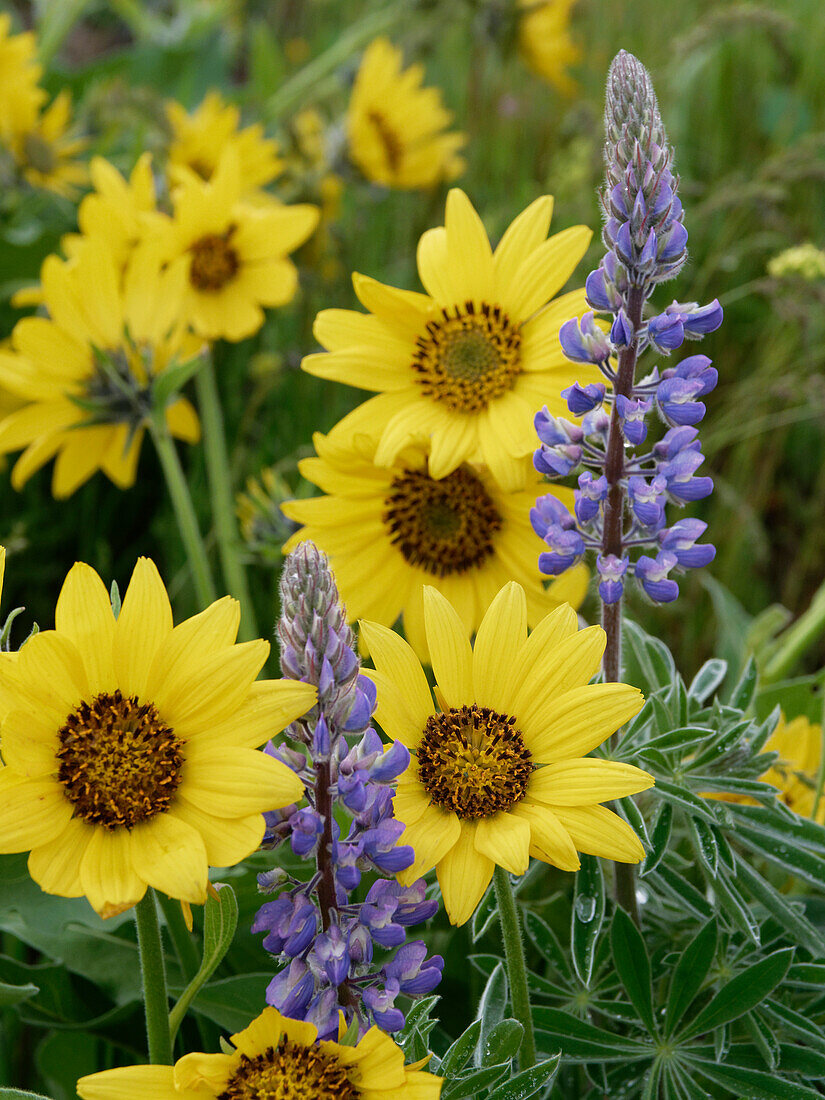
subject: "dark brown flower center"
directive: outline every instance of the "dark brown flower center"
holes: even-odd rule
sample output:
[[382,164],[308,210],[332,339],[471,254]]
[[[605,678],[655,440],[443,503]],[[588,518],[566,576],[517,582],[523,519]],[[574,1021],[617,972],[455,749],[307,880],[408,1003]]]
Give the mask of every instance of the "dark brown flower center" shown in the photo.
[[418,375],[418,381],[426,396],[445,404],[454,411],[477,412],[485,408],[491,400],[510,390],[521,371],[520,358],[520,334],[500,308],[483,302],[479,307],[468,300],[463,307],[455,306],[451,314],[448,309],[442,309],[443,319],[428,321],[425,334],[419,337],[412,366]]
[[432,479],[426,471],[408,470],[393,480],[386,500],[383,520],[389,530],[391,540],[410,564],[416,565],[437,576],[463,572],[480,565],[493,553],[493,538],[502,526],[502,518],[495,504],[479,478],[468,468],[462,466],[440,480]]
[[217,1100],[357,1100],[361,1092],[350,1082],[346,1069],[333,1054],[316,1046],[302,1046],[284,1037],[277,1045],[252,1058],[242,1053],[239,1065]]
[[533,768],[532,759],[514,719],[487,708],[473,705],[450,709],[429,717],[417,752],[419,777],[433,804],[456,813],[461,820],[485,818],[510,808],[524,797]]
[[398,136],[388,124],[384,116],[378,111],[373,109],[367,113],[367,120],[372,124],[376,131],[384,151],[388,167],[393,173],[397,172],[401,164],[403,149],[402,143]]
[[57,756],[60,763],[58,775],[66,796],[74,805],[74,815],[91,824],[111,829],[133,826],[166,811],[182,777],[184,742],[175,737],[173,730],[164,724],[152,703],[139,703],[137,696],[125,697],[117,690],[98,694],[89,702],[83,702],[68,717],[58,734],[60,746]]
[[191,246],[190,281],[195,288],[202,291],[218,291],[234,277],[240,268],[240,261],[236,250],[231,246],[230,241],[235,228],[233,225],[224,235],[208,234],[198,240]]

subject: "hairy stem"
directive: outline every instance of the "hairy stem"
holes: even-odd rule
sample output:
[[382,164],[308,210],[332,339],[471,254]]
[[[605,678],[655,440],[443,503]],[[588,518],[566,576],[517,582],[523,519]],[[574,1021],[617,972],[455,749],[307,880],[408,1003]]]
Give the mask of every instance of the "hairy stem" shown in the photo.
[[525,956],[519,915],[508,871],[496,864],[494,871],[493,882],[505,952],[505,958],[514,1018],[524,1027],[519,1057],[520,1069],[526,1069],[536,1065],[536,1049],[528,986]]
[[[621,560],[624,550],[623,533],[625,497],[622,481],[625,471],[624,442],[618,410],[614,399],[605,462],[605,474],[609,488],[605,505],[602,550],[603,555],[614,555]],[[605,681],[618,683],[621,678],[621,644],[622,600],[602,606],[602,623],[607,637],[603,663]],[[638,926],[639,920],[636,898],[633,866],[628,864],[616,864],[615,890],[617,903],[629,913]],[[638,340],[634,337],[633,342],[620,353],[614,395],[630,398],[632,394],[638,350]],[[633,286],[628,295],[628,317],[635,331],[640,327],[644,302],[643,288]]]
[[135,908],[135,913],[142,980],[149,1059],[151,1064],[169,1065],[173,1064],[172,1044],[168,1020],[168,999],[164,956],[154,890],[150,887]]
[[150,431],[161,465],[192,576],[198,602],[203,608],[216,600],[216,591],[203,541],[186,479],[173,440],[165,424],[153,420],[150,424]]
[[195,377],[203,432],[203,439],[214,526],[225,583],[229,592],[241,603],[240,642],[259,637],[245,566],[240,556],[241,548],[235,513],[231,476],[226,444],[224,422],[212,358],[208,355],[206,361]]

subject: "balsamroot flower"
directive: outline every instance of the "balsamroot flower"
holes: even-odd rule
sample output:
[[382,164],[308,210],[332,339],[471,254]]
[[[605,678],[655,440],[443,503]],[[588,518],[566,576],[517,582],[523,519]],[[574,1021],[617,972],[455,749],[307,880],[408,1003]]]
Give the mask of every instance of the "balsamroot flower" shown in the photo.
[[[572,227],[547,239],[553,203],[548,195],[536,200],[510,225],[493,254],[483,223],[464,192],[453,188],[447,199],[445,226],[427,231],[420,239],[417,264],[427,295],[400,290],[355,274],[355,292],[370,314],[338,309],[322,310],[315,323],[315,335],[329,353],[306,356],[301,366],[310,373],[381,393],[360,405],[341,422],[342,430],[379,436],[375,463],[388,467],[411,441],[431,440],[429,469],[431,477],[441,480],[467,462],[485,463],[500,486],[509,491],[525,487],[526,466],[522,459],[533,450],[532,408],[574,381],[599,381],[599,372],[571,368],[558,343],[560,325],[573,313],[584,314],[586,307],[583,291],[573,291],[548,304],[569,278],[587,248],[592,233],[585,226]],[[565,405],[559,396],[552,409],[560,413]]]
[[406,641],[376,623],[362,623],[362,631],[376,667],[366,671],[377,687],[376,718],[390,738],[401,741],[416,757],[399,780],[395,802],[395,816],[406,825],[403,839],[415,849],[416,861],[398,877],[403,884],[435,867],[450,921],[458,926],[470,918],[491,879],[496,864],[519,876],[527,870],[530,855],[571,872],[580,866],[577,850],[628,863],[640,862],[645,852],[631,827],[601,803],[652,787],[653,776],[629,764],[586,756],[640,709],[644,700],[638,689],[619,683],[588,684],[599,667],[606,637],[599,626],[578,631],[575,613],[565,605],[545,617],[528,638],[525,594],[513,581],[500,591],[483,619],[472,650],[463,623],[451,604],[433,588],[424,589],[425,624],[436,682],[436,708],[422,668]]
[[286,1018],[269,1006],[248,1027],[230,1038],[234,1050],[219,1054],[189,1053],[172,1066],[142,1065],[110,1069],[81,1078],[76,1087],[82,1100],[168,1100],[174,1097],[220,1097],[236,1100],[246,1097],[305,1097],[310,1100],[438,1100],[443,1079],[421,1071],[421,1062],[405,1067],[403,1051],[375,1026],[354,1046],[332,1041],[316,1042],[317,1030],[311,1023]]
[[71,132],[71,95],[65,90],[58,94],[50,105],[41,112],[29,128],[14,133],[9,143],[13,156],[24,179],[33,187],[50,191],[69,199],[77,199],[79,188],[87,184],[89,173],[85,164],[73,159],[89,145],[87,139],[74,137]]
[[519,50],[528,66],[557,89],[561,94],[568,96],[575,94],[577,87],[576,82],[567,73],[567,68],[581,60],[581,51],[572,41],[569,30],[570,12],[576,0],[518,0],[519,18],[518,36]]
[[[465,464],[438,480],[432,476],[426,446],[410,446],[388,468],[374,465],[375,439],[336,430],[328,436],[313,436],[318,456],[301,461],[300,472],[329,495],[283,503],[283,514],[305,525],[286,543],[286,550],[309,538],[329,555],[350,619],[367,618],[391,627],[403,613],[405,635],[421,660],[427,660],[423,591],[428,583],[443,593],[455,606],[468,633],[474,632],[495,595],[509,579],[517,579],[524,588],[531,627],[561,602],[579,607],[587,591],[588,573],[584,566],[568,572],[544,588],[538,568],[531,562],[534,537],[528,515],[540,479],[530,468],[527,489],[505,494],[484,467]],[[572,491],[563,489],[558,495],[568,507],[572,504]]]
[[13,661],[0,665],[0,738],[5,766],[0,769],[0,853],[29,851],[28,871],[46,892],[66,897],[85,896],[102,917],[112,916],[138,903],[149,885],[190,904],[205,902],[208,867],[234,865],[256,849],[265,833],[264,810],[292,802],[304,788],[287,766],[254,749],[311,707],[317,692],[309,685],[284,680],[255,682],[270,649],[264,640],[234,645],[240,618],[239,603],[228,596],[174,628],[167,592],[153,562],[140,558],[116,619],[101,577],[87,565],[78,562],[68,574],[57,603],[54,629],[37,633],[26,642]]
[[378,38],[366,49],[353,89],[346,120],[350,158],[367,179],[385,186],[404,189],[431,188],[444,181],[453,181],[464,171],[465,163],[457,151],[467,142],[464,134],[447,130],[454,116],[444,107],[439,89],[421,87],[424,71],[421,65],[413,65],[402,71],[403,53],[385,38]]

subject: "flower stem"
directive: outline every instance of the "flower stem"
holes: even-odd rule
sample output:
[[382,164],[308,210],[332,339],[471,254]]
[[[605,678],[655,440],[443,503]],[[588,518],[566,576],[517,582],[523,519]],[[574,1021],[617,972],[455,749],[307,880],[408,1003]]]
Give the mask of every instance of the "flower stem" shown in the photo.
[[799,660],[813,644],[825,631],[825,581],[823,581],[807,609],[794,624],[789,627],[781,637],[779,647],[761,671],[762,684],[772,683],[785,678],[791,673]]
[[214,525],[225,583],[230,593],[239,600],[241,609],[240,641],[247,641],[259,636],[244,564],[240,557],[240,543],[235,515],[234,501],[225,436],[224,421],[212,359],[209,355],[195,378],[203,432],[203,438]]
[[165,425],[154,420],[150,424],[150,432],[160,461],[191,571],[197,599],[203,608],[216,600],[216,592],[205,548],[186,481],[174,443]]
[[143,990],[149,1059],[151,1064],[173,1065],[172,1045],[168,1021],[168,999],[164,958],[154,890],[150,887],[135,908],[135,914]]
[[[624,551],[623,529],[625,506],[625,493],[622,481],[625,473],[624,441],[618,409],[614,398],[605,461],[605,474],[609,487],[605,504],[602,553],[622,559]],[[603,662],[604,677],[607,682],[619,682],[621,678],[621,645],[622,599],[614,603],[602,605],[602,623],[607,638]],[[615,882],[616,901],[632,918],[638,927],[639,917],[635,889],[633,865],[617,863]],[[632,396],[638,350],[638,338],[634,336],[633,342],[620,353],[616,380],[614,384],[614,396],[622,395],[628,398]],[[644,302],[643,288],[633,286],[628,294],[628,316],[635,332],[640,327]]]
[[521,1023],[524,1029],[519,1059],[521,1069],[526,1069],[536,1065],[536,1049],[528,986],[524,948],[518,911],[508,872],[497,864],[494,869],[493,882],[505,951],[505,957],[514,1017]]

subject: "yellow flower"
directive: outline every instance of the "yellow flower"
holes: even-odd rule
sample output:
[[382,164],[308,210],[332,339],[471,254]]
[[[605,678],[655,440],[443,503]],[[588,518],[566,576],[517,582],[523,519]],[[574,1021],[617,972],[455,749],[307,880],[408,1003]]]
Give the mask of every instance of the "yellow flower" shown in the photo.
[[[182,262],[160,274],[148,253],[136,255],[123,280],[114,256],[103,238],[86,241],[69,263],[51,255],[44,263],[41,275],[43,295],[50,317],[27,317],[17,322],[12,335],[13,352],[0,351],[0,375],[6,388],[29,403],[0,420],[0,454],[25,448],[12,472],[12,483],[17,489],[56,454],[52,486],[54,497],[67,498],[99,468],[121,489],[133,485],[148,409],[146,402],[151,381],[175,362],[191,359],[203,345],[177,324],[185,277]],[[185,398],[179,397],[166,408],[166,423],[172,435],[192,443],[199,438],[198,416]]]
[[519,21],[518,37],[521,54],[530,68],[550,83],[562,94],[572,96],[577,90],[577,86],[566,71],[567,67],[578,62],[581,57],[581,51],[571,40],[569,30],[570,12],[576,0],[519,0],[519,7],[523,12]]
[[209,183],[189,172],[173,193],[174,217],[158,230],[150,245],[164,263],[184,257],[186,276],[181,315],[199,335],[212,339],[223,337],[234,342],[254,334],[264,322],[262,307],[280,306],[292,299],[298,286],[296,268],[286,255],[308,239],[318,221],[318,208],[307,204],[282,205],[273,201],[262,207],[242,201],[242,181],[237,153],[231,146],[225,150]]
[[207,181],[212,179],[225,149],[230,146],[235,150],[238,160],[241,183],[244,192],[260,188],[272,180],[282,169],[283,163],[279,157],[277,143],[263,136],[263,128],[259,123],[239,130],[240,113],[237,107],[226,103],[218,92],[213,90],[208,93],[198,108],[190,114],[178,102],[170,101],[166,107],[167,117],[172,129],[172,138],[169,148],[169,167],[172,178],[177,182],[181,179],[180,169],[185,168]]
[[501,590],[485,615],[472,650],[463,622],[451,604],[433,587],[424,589],[424,618],[439,707],[434,705],[424,672],[409,645],[380,624],[362,622],[362,633],[375,664],[375,671],[364,670],[377,686],[376,719],[390,738],[401,741],[414,755],[407,772],[400,777],[394,803],[395,816],[406,825],[403,841],[415,849],[415,863],[398,877],[406,885],[435,866],[445,906],[452,924],[461,925],[471,916],[490,881],[496,864],[517,875],[526,872],[530,856],[572,872],[580,866],[577,850],[632,864],[644,858],[643,847],[629,825],[601,803],[652,787],[654,777],[628,764],[585,756],[641,709],[644,700],[637,688],[615,683],[588,684],[598,670],[605,644],[604,630],[594,626],[578,632],[575,612],[566,604],[546,616],[528,638],[526,598],[521,586],[512,581]]
[[317,1042],[317,1028],[309,1023],[282,1016],[275,1008],[267,1007],[247,1028],[231,1037],[233,1052],[216,1054],[194,1053],[183,1056],[174,1066],[139,1065],[106,1070],[79,1079],[76,1092],[84,1100],[183,1100],[187,1097],[259,1097],[316,1100],[438,1100],[443,1079],[420,1070],[421,1063],[405,1067],[403,1053],[390,1037],[373,1026],[354,1047],[329,1040]]
[[[761,781],[775,786],[779,792],[778,796],[791,810],[804,817],[813,817],[816,780],[822,755],[822,732],[820,726],[811,722],[804,716],[799,716],[788,722],[783,713],[774,731],[764,746],[763,752],[776,752],[780,755],[777,763],[760,776]],[[747,796],[716,792],[704,795],[718,800],[756,805],[757,801]],[[816,819],[825,825],[825,799],[817,808]]]
[[597,381],[598,371],[571,364],[563,355],[557,336],[561,324],[587,309],[583,290],[573,291],[547,304],[569,278],[587,248],[592,232],[581,225],[547,238],[553,203],[549,195],[536,200],[512,223],[493,254],[481,221],[464,192],[453,188],[447,199],[446,226],[425,232],[418,246],[418,270],[427,295],[400,290],[356,274],[353,278],[357,296],[370,313],[333,309],[320,312],[313,331],[328,352],[305,356],[302,367],[310,373],[381,393],[360,405],[341,422],[349,433],[379,434],[376,464],[389,465],[412,440],[431,440],[430,474],[441,479],[468,461],[486,464],[503,489],[524,488],[526,467],[523,460],[536,446],[533,417],[545,402],[553,414],[565,414],[567,407],[559,392],[573,381]]
[[78,195],[78,188],[86,185],[89,175],[87,165],[72,159],[88,145],[88,140],[74,138],[68,133],[71,122],[71,95],[65,90],[58,94],[49,107],[45,109],[30,129],[16,133],[9,144],[25,179],[34,187],[51,191],[66,198],[73,199]]
[[66,577],[55,611],[55,629],[38,633],[19,650],[16,663],[0,665],[1,738],[5,766],[0,771],[0,852],[30,851],[29,874],[46,892],[66,897],[85,896],[103,918],[136,905],[149,886],[187,902],[205,902],[208,866],[234,865],[257,848],[264,833],[263,812],[301,798],[303,784],[286,766],[255,749],[313,705],[315,689],[294,681],[255,681],[270,651],[264,640],[234,645],[240,618],[239,603],[228,596],[174,628],[167,592],[153,562],[142,557],[137,564],[116,620],[102,579],[88,566],[78,562]]
[[350,158],[368,180],[391,187],[409,189],[431,188],[444,181],[453,181],[464,171],[465,163],[457,152],[466,142],[465,134],[446,131],[454,116],[444,107],[439,89],[421,87],[425,71],[421,65],[415,64],[402,71],[402,52],[384,37],[373,41],[364,54],[351,95],[346,122]]
[[[84,238],[103,238],[118,263],[125,264],[131,252],[157,220],[155,185],[152,171],[151,154],[145,153],[139,157],[127,181],[114,166],[102,157],[94,157],[89,168],[94,191],[83,199],[78,209],[78,224]],[[64,238],[64,246],[68,243],[67,253],[71,255],[80,237]]]
[[[391,627],[403,611],[405,636],[421,659],[427,660],[423,594],[426,584],[436,587],[455,607],[468,634],[474,632],[495,595],[509,579],[517,579],[525,589],[529,624],[534,626],[546,613],[563,602],[579,605],[587,592],[588,574],[585,567],[573,569],[544,589],[537,563],[537,540],[528,519],[540,479],[533,469],[527,490],[503,493],[485,468],[465,464],[438,481],[430,476],[425,448],[409,447],[391,467],[379,468],[372,462],[376,444],[365,437],[343,437],[335,429],[328,438],[316,433],[314,441],[319,457],[304,459],[299,465],[302,475],[330,495],[286,502],[281,508],[288,517],[306,525],[286,543],[286,550],[309,538],[328,554],[350,619],[367,618]],[[572,490],[551,489],[572,508]]]
[[32,32],[10,34],[11,16],[4,12],[0,17],[0,140],[8,144],[19,134],[31,131],[36,125],[40,109],[47,97],[46,92],[37,85],[43,72],[36,60],[36,40]]

